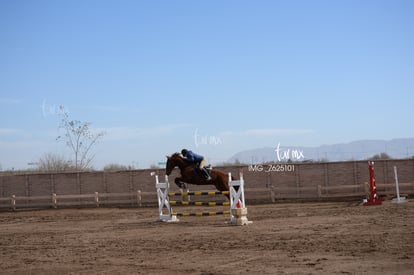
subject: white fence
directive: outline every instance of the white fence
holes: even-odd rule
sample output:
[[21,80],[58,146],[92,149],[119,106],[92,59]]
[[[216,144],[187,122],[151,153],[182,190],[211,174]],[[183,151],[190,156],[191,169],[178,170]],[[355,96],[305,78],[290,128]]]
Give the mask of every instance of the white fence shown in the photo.
[[[35,196],[21,196],[13,195],[5,197],[0,197],[0,210],[12,210],[32,208],[94,207],[117,206],[144,207],[157,205],[157,192],[143,192],[139,190],[133,192],[113,193],[95,192],[87,194],[69,194],[61,195],[54,193],[49,195]],[[342,185],[326,185],[288,187],[273,185],[266,188],[245,188],[246,200],[251,204],[273,203],[282,200],[341,200],[346,199],[353,200],[365,198],[369,195],[369,183],[362,184]],[[395,183],[380,184],[376,183],[378,196],[392,197],[396,196]],[[414,195],[414,182],[399,183],[400,191],[401,195],[410,196]]]
[[89,206],[89,207],[112,206],[116,205],[142,207],[143,205],[143,196],[148,195],[154,196],[154,206],[156,203],[156,197],[154,193],[137,191],[138,192],[122,193],[100,193],[96,192],[92,194],[63,195],[53,194],[46,196],[17,196],[13,195],[10,197],[4,198],[0,198],[0,208],[14,210],[26,208],[52,208],[75,207]]

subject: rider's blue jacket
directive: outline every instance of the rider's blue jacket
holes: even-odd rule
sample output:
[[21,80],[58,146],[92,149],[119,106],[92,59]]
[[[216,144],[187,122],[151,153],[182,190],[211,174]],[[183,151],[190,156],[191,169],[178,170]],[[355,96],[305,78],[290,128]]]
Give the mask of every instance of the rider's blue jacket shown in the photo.
[[192,152],[193,151],[188,151],[186,157],[187,160],[195,163],[199,163],[205,158],[202,156],[197,154]]

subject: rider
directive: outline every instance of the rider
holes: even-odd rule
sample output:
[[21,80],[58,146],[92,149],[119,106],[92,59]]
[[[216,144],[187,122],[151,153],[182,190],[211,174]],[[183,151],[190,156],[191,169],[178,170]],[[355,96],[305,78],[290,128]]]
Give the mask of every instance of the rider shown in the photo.
[[195,153],[190,150],[184,149],[182,149],[181,153],[187,161],[189,161],[197,165],[200,170],[204,176],[206,180],[211,180],[211,178],[208,172],[205,167],[206,163],[207,165],[207,159],[202,156]]

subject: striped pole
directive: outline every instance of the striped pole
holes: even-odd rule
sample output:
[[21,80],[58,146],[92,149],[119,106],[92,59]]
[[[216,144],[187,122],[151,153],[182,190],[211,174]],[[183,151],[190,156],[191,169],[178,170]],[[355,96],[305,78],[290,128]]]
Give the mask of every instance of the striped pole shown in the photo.
[[179,205],[186,206],[190,205],[199,206],[230,206],[230,202],[226,201],[211,201],[207,202],[197,201],[169,201],[170,205]]
[[180,217],[186,217],[190,216],[195,217],[209,216],[224,215],[229,215],[230,213],[230,211],[228,210],[226,211],[208,212],[185,212],[179,213],[173,212],[172,215]]
[[191,192],[175,192],[168,193],[168,196],[205,196],[224,195],[229,195],[230,193],[230,191],[193,191]]

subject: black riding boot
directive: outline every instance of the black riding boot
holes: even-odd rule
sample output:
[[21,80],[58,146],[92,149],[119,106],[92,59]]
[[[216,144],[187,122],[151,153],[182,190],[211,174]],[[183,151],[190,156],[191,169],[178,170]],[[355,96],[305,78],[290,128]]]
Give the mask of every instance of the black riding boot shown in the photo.
[[206,168],[202,168],[204,169],[201,169],[201,171],[204,177],[207,181],[211,180],[211,178],[209,174],[209,173]]

